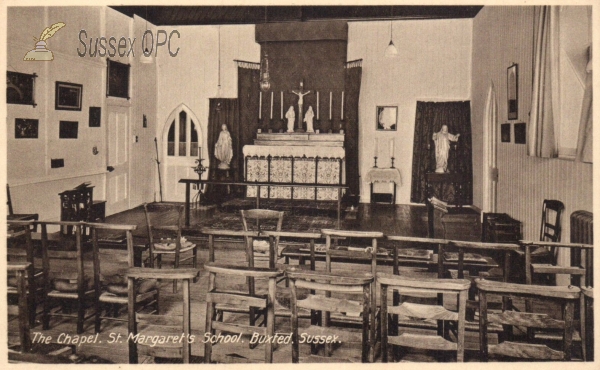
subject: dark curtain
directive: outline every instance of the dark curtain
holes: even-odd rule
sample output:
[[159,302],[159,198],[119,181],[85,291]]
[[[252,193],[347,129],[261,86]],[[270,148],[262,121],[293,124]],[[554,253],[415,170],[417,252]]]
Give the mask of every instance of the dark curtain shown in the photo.
[[344,105],[345,109],[345,120],[344,124],[346,132],[345,139],[346,161],[346,183],[349,187],[350,194],[357,195],[360,193],[359,162],[359,131],[358,112],[362,70],[360,66],[346,67],[345,80],[345,90],[346,92]]
[[255,68],[246,68],[238,64],[238,100],[239,128],[238,132],[232,132],[232,136],[235,135],[239,138],[238,146],[235,151],[233,160],[236,164],[239,171],[234,181],[240,181],[244,179],[244,160],[242,150],[245,145],[252,145],[256,136],[257,130],[259,126],[258,118],[259,104],[259,70]]
[[[472,204],[472,183],[473,179],[472,168],[472,146],[470,114],[470,101],[450,102],[425,102],[417,101],[413,155],[411,194],[411,202],[418,203],[424,203],[427,195],[426,182],[426,173],[435,171],[436,164],[435,157],[435,145],[432,138],[434,132],[439,132],[443,124],[447,125],[449,134],[460,134],[458,142],[452,145],[449,153],[448,172],[463,174],[466,180],[463,189],[465,204]],[[437,197],[451,204],[456,204],[455,197],[455,190],[453,184],[444,184],[434,191]]]

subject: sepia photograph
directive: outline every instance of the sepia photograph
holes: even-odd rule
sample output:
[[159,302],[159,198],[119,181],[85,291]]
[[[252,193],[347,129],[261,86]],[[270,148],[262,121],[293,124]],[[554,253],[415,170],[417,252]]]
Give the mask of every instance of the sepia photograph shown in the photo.
[[593,14],[598,15],[598,1],[555,2],[404,3],[396,0],[373,5],[349,0],[335,3],[231,2],[224,3],[137,1],[82,3],[2,2],[0,30],[8,38],[0,59],[7,72],[2,176],[6,190],[6,236],[0,236],[6,305],[0,305],[3,365],[94,364],[117,368],[130,364],[259,364],[405,363],[442,365],[465,362],[522,369],[542,360],[545,366],[595,368],[594,251],[593,98]]

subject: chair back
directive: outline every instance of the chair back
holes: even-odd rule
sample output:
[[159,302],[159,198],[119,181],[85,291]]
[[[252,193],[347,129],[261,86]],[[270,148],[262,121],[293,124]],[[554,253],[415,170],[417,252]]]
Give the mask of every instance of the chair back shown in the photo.
[[13,215],[14,214],[13,209],[11,197],[9,184],[7,182],[6,186],[7,196],[7,204],[9,215]]
[[[145,343],[151,354],[162,357],[180,356],[185,364],[190,363],[191,343],[190,337],[191,333],[190,281],[198,276],[200,270],[191,268],[169,269],[162,269],[133,267],[127,270],[128,287],[128,330],[129,364],[138,364],[137,340],[138,334],[143,333],[144,329],[138,331],[138,327],[146,326],[149,333],[155,334],[182,336],[184,340],[173,342],[168,342],[161,346],[161,344],[155,345],[150,342],[140,342],[141,344]],[[138,279],[146,280],[151,279],[170,279],[183,282],[182,296],[183,316],[146,314],[136,313],[135,308],[136,293],[134,288]]]
[[545,199],[543,203],[540,236],[540,241],[560,242],[561,236],[561,217],[565,207],[561,201],[555,200],[549,200]]
[[[488,355],[495,355],[523,359],[562,361],[570,361],[573,338],[573,320],[575,303],[579,301],[581,292],[579,288],[571,286],[528,285],[490,281],[479,278],[474,281],[479,292],[480,348],[482,361],[488,361]],[[504,326],[505,334],[503,338],[512,336],[512,326],[542,329],[560,329],[563,333],[562,352],[536,342],[504,341],[494,345],[488,344],[487,328],[488,324],[499,324]],[[531,299],[543,300],[549,304],[558,304],[562,306],[563,318],[553,318],[545,314],[518,311],[511,306],[501,312],[488,312],[487,305],[489,295],[500,296],[504,298]],[[534,339],[534,336],[526,335],[524,339]]]
[[[276,221],[275,231],[281,231],[283,220],[284,212],[265,209],[251,209],[249,210],[240,210],[243,226],[245,231],[254,230],[260,232],[261,230],[261,221],[277,220]],[[252,228],[248,220],[256,220],[256,228]]]
[[[303,333],[310,334],[330,334],[338,335],[342,343],[357,341],[362,343],[361,362],[369,362],[369,355],[374,337],[370,337],[371,326],[376,324],[370,321],[370,312],[374,311],[375,303],[372,299],[371,291],[374,279],[372,274],[364,273],[329,273],[297,269],[288,269],[285,273],[290,282],[291,300],[292,355],[292,363],[299,363],[299,327],[298,323],[299,309],[311,310],[312,326],[302,329]],[[331,327],[331,315],[346,316],[361,319],[362,332],[358,335],[342,328]],[[314,327],[315,323],[320,320],[314,320],[317,311],[324,314],[321,321],[321,327]],[[300,299],[298,288],[310,290],[309,294],[306,298]],[[347,295],[361,295],[361,301],[348,300]],[[325,355],[330,356],[332,348],[331,344],[325,344]],[[336,293],[335,298],[331,297],[331,293]],[[325,295],[316,293],[325,291]]]
[[[155,258],[156,253],[155,246],[156,241],[154,235],[154,231],[157,230],[165,231],[172,235],[175,235],[175,260],[179,261],[180,252],[182,247],[182,231],[184,223],[184,214],[185,206],[182,205],[177,207],[177,224],[173,226],[168,226],[154,227],[151,222],[150,213],[148,210],[147,203],[143,204],[146,222],[149,247],[150,267],[154,267]],[[167,242],[171,241],[170,237]]]

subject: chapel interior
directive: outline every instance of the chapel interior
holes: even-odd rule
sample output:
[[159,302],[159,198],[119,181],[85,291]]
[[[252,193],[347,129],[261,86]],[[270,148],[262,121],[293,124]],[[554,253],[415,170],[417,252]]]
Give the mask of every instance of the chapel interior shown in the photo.
[[592,6],[60,6],[7,7],[6,201],[7,335],[9,363],[250,363],[594,361],[592,121]]

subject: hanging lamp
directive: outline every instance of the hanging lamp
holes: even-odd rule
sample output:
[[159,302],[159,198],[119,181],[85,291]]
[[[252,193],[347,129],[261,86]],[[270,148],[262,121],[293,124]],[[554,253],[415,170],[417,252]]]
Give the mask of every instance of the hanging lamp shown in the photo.
[[[142,53],[140,57],[140,63],[145,64],[149,64],[153,63],[153,61],[152,50],[149,50],[147,44],[146,37],[145,37],[148,32],[148,15],[147,6],[146,9],[146,15],[145,19],[146,23],[146,30],[142,39]],[[153,43],[153,36],[151,32],[150,31],[151,39],[151,43]],[[144,41],[145,43],[147,45],[144,45]]]
[[[265,92],[269,90],[271,86],[270,84],[269,65],[268,56],[266,51],[260,63],[260,78],[259,85],[261,91]],[[264,23],[267,24],[267,8],[265,5],[265,19]]]
[[388,45],[385,50],[385,56],[388,57],[395,57],[398,55],[398,51],[393,42],[393,34],[392,21],[390,21],[390,41]]

